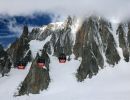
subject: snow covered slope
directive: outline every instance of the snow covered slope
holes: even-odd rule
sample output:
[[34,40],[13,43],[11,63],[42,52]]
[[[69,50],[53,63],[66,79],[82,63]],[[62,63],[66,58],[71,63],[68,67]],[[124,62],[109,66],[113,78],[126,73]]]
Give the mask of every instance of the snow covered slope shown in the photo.
[[[13,96],[16,91],[17,93],[17,88],[22,81],[24,81],[25,78],[30,69],[31,63],[28,64],[25,70],[12,69],[10,73],[9,72],[9,77],[6,77],[0,78],[0,100],[130,100],[130,95],[129,97],[130,91],[130,87],[128,87],[130,83],[130,77],[129,79],[130,73],[130,62],[128,62],[128,63],[123,60],[122,49],[118,47],[118,51],[121,57],[122,58],[120,62],[113,67],[107,63],[107,65],[105,61],[104,69],[100,69],[98,74],[91,79],[86,79],[82,82],[78,82],[76,77],[75,76],[79,67],[81,63],[81,59],[76,60],[73,58],[75,58],[73,54],[70,56],[71,60],[66,62],[65,64],[60,64],[57,58],[58,57],[52,56],[53,54],[52,52],[49,56],[50,58],[49,73],[51,80],[51,81],[47,90],[41,91],[40,94],[35,94],[37,95],[31,94],[22,96],[14,97]],[[49,41],[54,42],[50,39],[53,37],[50,33],[54,33],[53,35],[57,36],[58,33],[59,40],[64,37],[64,35],[60,37],[60,33],[57,29],[56,33],[55,30],[56,29],[60,27],[61,29],[60,25],[63,26],[63,23],[58,23],[56,24],[49,24],[53,26],[49,26],[47,30],[44,26],[42,33],[39,33],[39,37],[43,36],[42,39],[37,38],[29,42],[30,46],[30,49],[32,53],[33,58],[34,60],[38,51],[40,55],[40,50],[44,48],[42,47]],[[79,26],[75,25],[72,25],[71,28],[72,29],[70,33],[72,33],[74,41],[76,38],[76,34],[75,34]],[[61,33],[65,33],[67,32],[63,29]],[[68,27],[64,29],[70,28],[68,24]],[[63,42],[64,41],[60,41],[59,43]],[[79,23],[78,21],[75,23]],[[117,38],[116,36],[113,38]],[[56,41],[57,43],[57,39],[56,37]],[[57,46],[59,45],[58,43]],[[55,48],[50,48],[53,49]]]
[[129,79],[130,73],[130,63],[127,63],[123,61],[122,60],[120,64],[113,68],[111,67],[107,67],[100,71],[99,74],[91,79],[87,79],[83,82],[77,82],[75,77],[75,73],[80,63],[80,61],[72,60],[71,61],[64,64],[60,64],[57,59],[58,58],[52,57],[51,56],[50,72],[51,82],[48,89],[47,90],[40,93],[41,94],[34,95],[30,94],[29,96],[25,95],[26,96],[14,97],[12,96],[16,90],[16,88],[24,78],[28,72],[29,66],[31,65],[28,65],[27,69],[22,71],[23,70],[19,71],[16,69],[12,70],[10,74],[10,77],[5,77],[0,79],[0,94],[1,100],[48,100],[95,100],[129,100],[130,98],[129,93],[130,95],[130,87],[128,87],[130,83],[130,77]]
[[0,100],[13,100],[14,99],[13,96],[16,91],[17,93],[17,88],[20,83],[21,83],[28,73],[31,65],[31,63],[29,63],[25,69],[25,70],[12,69],[10,73],[9,72],[9,76],[5,77],[7,76],[0,78]]

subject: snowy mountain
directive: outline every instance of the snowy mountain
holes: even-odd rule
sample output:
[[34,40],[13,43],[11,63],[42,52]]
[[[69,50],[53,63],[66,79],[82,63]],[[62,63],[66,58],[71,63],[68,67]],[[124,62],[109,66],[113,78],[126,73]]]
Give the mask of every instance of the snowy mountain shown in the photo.
[[[104,100],[106,96],[110,100],[129,100],[129,95],[130,88],[124,87],[123,89],[123,85],[129,86],[128,85],[130,82],[128,78],[129,72],[129,67],[130,39],[130,26],[129,22],[123,22],[116,25],[103,18],[95,16],[91,16],[85,19],[68,17],[64,22],[58,22],[49,24],[39,28],[35,28],[29,33],[27,25],[25,26],[22,34],[19,39],[10,46],[6,52],[9,57],[8,57],[12,64],[7,66],[6,64],[9,60],[2,59],[3,63],[1,73],[6,75],[7,72],[10,77],[2,77],[0,80],[0,84],[4,83],[3,86],[7,86],[11,80],[12,88],[8,86],[7,90],[9,89],[9,93],[3,89],[1,93],[5,94],[1,97],[5,98],[3,100],[13,99],[28,100],[34,100],[44,98],[47,100],[67,98],[67,100],[86,100],[84,99],[93,100]],[[63,64],[64,63],[59,63],[58,58],[61,53],[65,54],[67,58],[67,62]],[[25,70],[21,70],[17,69],[17,61],[24,61],[26,67]],[[39,68],[37,62],[40,57],[45,59],[45,68]],[[10,72],[2,69],[8,69],[12,67]],[[113,69],[109,66],[117,67]],[[6,92],[8,96],[4,97]],[[25,97],[25,94],[30,95]],[[12,82],[15,78],[16,81]],[[91,77],[93,79],[87,79]],[[33,94],[39,94],[37,95],[31,95]],[[19,86],[18,90],[16,88]],[[0,56],[1,58],[4,56]],[[5,83],[2,82],[6,81]]]

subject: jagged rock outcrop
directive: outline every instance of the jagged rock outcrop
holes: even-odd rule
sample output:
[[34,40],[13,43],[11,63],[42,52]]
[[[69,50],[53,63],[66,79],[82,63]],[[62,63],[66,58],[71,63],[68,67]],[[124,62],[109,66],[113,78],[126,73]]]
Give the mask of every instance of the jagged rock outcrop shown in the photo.
[[128,33],[127,37],[129,48],[129,53],[130,51],[130,23],[128,23]]
[[[28,74],[23,82],[18,94],[18,95],[22,95],[31,93],[33,94],[37,94],[41,91],[45,89],[47,89],[48,86],[50,81],[49,70],[49,66],[50,60],[48,55],[44,49],[43,50],[41,56],[38,55],[40,54],[37,54],[37,55],[33,62],[32,63],[30,70]],[[45,59],[45,65],[47,69],[41,68],[38,67],[37,60],[39,57],[42,57]]]
[[100,19],[96,17],[91,17],[84,21],[79,31],[77,32],[76,39],[74,47],[74,53],[76,57],[76,58],[81,57],[82,59],[81,65],[80,66],[76,75],[78,79],[78,81],[82,81],[87,77],[91,78],[92,76],[97,74],[98,73],[99,67],[102,68],[104,67],[104,62],[103,53],[105,54],[105,58],[108,63],[112,65],[114,65],[119,62],[120,58],[120,57],[116,49],[116,46],[114,38],[112,34],[109,30],[111,29],[111,24],[106,21],[102,19]]
[[116,63],[117,65],[120,60],[120,57],[117,51],[115,42],[113,36],[110,34],[108,38],[108,42],[107,47],[105,52],[106,58],[108,60],[106,60],[109,64],[114,66]]
[[84,80],[88,75],[91,78],[93,74],[97,74],[99,69],[99,65],[102,68],[104,64],[104,61],[100,51],[98,47],[98,44],[96,43],[95,36],[97,33],[96,29],[97,31],[97,26],[94,26],[98,23],[94,22],[91,18],[89,20],[85,20],[82,25],[80,29],[77,33],[74,49],[74,53],[76,57],[76,58],[81,57],[82,57],[82,61],[80,67],[79,67],[77,75],[76,75],[79,81],[80,81]]
[[0,72],[2,75],[3,76],[10,71],[12,63],[11,62],[9,56],[8,56],[6,51],[3,49],[2,45],[0,45]]
[[11,59],[14,66],[15,68],[17,63],[17,62],[21,60],[24,60],[26,63],[27,65],[28,60],[25,59],[31,59],[31,51],[29,51],[29,40],[30,42],[28,35],[29,35],[28,28],[27,26],[24,26],[22,35],[21,36],[21,37],[14,42],[7,51],[7,52]]
[[130,21],[128,24],[128,32],[127,37],[128,43],[129,53],[129,57],[130,55]]
[[99,31],[101,38],[103,46],[103,50],[105,54],[106,58],[106,60],[110,65],[114,65],[118,63],[120,61],[120,57],[118,53],[116,47],[117,49],[117,44],[115,42],[113,35],[115,33],[110,33],[112,32],[112,28],[111,23],[110,23],[107,21],[103,19],[101,19],[100,22]]
[[[119,41],[119,47],[122,48],[124,58],[126,62],[129,62],[129,48],[128,43],[129,43],[127,39],[129,39],[127,37],[127,33],[125,29],[126,27],[126,25],[125,24],[121,24],[118,26],[117,33]],[[129,35],[128,36],[129,38]]]
[[[47,53],[48,51],[49,55],[50,53],[55,53],[52,55],[59,56],[60,53],[64,53],[69,56],[70,55],[72,54],[73,38],[71,32],[72,18],[70,17],[68,17],[66,21],[64,23],[60,23],[52,24],[54,23],[47,25],[49,26],[43,26],[45,27],[38,29],[40,28],[37,28],[33,29],[29,36],[31,40],[35,40],[34,39],[41,41],[45,40],[47,37],[51,35],[52,36],[49,42],[46,43],[46,47],[48,47]],[[50,48],[52,48],[55,50],[52,52]]]
[[[64,28],[62,30],[58,30],[53,33],[55,34],[51,35],[53,36],[51,41],[53,42],[51,42],[54,49],[54,55],[58,56],[62,53],[64,53],[64,54],[69,56],[70,55],[72,54],[73,40],[71,32],[72,19],[70,18],[72,17],[68,17],[68,18],[65,23]],[[59,35],[58,37],[56,33],[57,33],[57,31],[58,31]]]

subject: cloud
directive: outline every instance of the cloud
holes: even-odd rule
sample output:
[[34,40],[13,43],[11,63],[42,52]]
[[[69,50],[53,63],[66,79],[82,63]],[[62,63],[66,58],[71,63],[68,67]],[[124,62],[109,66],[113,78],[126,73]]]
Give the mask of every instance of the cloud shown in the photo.
[[7,39],[16,37],[16,35],[9,35],[5,36],[1,36],[0,39]]
[[129,16],[130,16],[130,11],[129,13],[130,5],[130,0],[10,0],[0,0],[0,13],[18,14],[27,14],[36,11],[50,12],[58,14],[65,16],[66,15],[70,15],[85,16],[89,14],[94,14],[96,13],[104,16],[110,18],[114,18],[123,19]]
[[9,31],[12,32],[13,32],[15,37],[17,36],[18,38],[21,34],[23,29],[22,30],[22,26],[17,25],[16,26],[14,21],[10,21],[10,23],[8,25]]

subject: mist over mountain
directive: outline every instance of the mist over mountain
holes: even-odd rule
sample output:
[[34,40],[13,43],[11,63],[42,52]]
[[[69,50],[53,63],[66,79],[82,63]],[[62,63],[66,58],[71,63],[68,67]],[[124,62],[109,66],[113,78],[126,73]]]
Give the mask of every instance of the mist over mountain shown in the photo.
[[38,27],[49,24],[51,21],[52,23],[52,19],[53,15],[48,13],[37,12],[35,13],[34,13],[26,15],[12,15],[4,14],[0,14],[0,44],[1,44],[5,47],[6,47],[11,43],[15,41],[17,37],[19,37],[21,35],[22,31],[24,25],[29,25],[27,26],[31,29],[33,27]]

